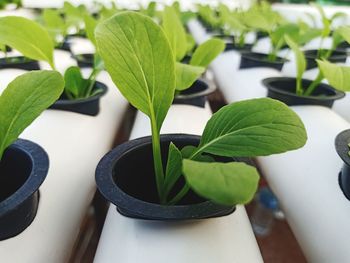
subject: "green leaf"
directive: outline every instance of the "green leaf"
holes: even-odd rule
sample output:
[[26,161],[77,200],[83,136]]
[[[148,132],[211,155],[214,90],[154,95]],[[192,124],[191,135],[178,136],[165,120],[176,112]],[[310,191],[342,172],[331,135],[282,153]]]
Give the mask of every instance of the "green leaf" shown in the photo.
[[285,37],[286,42],[288,45],[292,50],[295,56],[296,63],[297,69],[297,77],[296,75],[297,83],[296,92],[297,94],[301,94],[303,91],[301,83],[302,83],[302,78],[304,73],[306,69],[306,61],[304,53],[300,50],[299,46],[288,36]]
[[184,64],[177,62],[176,63],[176,90],[180,90],[178,91],[184,90],[192,86],[193,83],[205,72],[205,68],[201,67]]
[[331,86],[338,90],[345,91],[350,91],[350,67],[342,66],[331,63],[327,61],[323,61],[317,60],[318,65],[321,71],[324,76],[328,81]]
[[194,49],[196,45],[196,41],[195,40],[191,34],[186,34],[187,42],[187,49],[186,54],[192,54],[193,50]]
[[7,147],[14,142],[27,126],[29,126],[42,112],[56,101],[62,93],[64,85],[63,79],[59,73],[55,71],[32,71],[32,72],[21,75],[9,84],[0,97],[0,150],[0,158]]
[[0,18],[0,43],[7,45],[17,50],[27,57],[33,59],[46,61],[54,68],[53,56],[53,52],[54,48],[53,42],[48,33],[44,28],[35,22],[25,18],[12,16],[8,16]]
[[209,40],[208,40],[199,46],[195,51],[191,59],[190,64],[194,66],[207,67],[219,54],[223,52],[225,48],[225,42],[219,39],[213,38]]
[[169,149],[168,158],[165,177],[163,189],[163,194],[167,197],[169,193],[182,174],[182,155],[179,149],[171,142],[169,146]]
[[225,163],[204,163],[185,159],[183,162],[183,172],[187,182],[196,193],[219,204],[228,205],[246,204],[252,200],[258,187],[259,175],[255,168],[244,163],[237,162]]
[[99,24],[96,29],[95,34],[99,54],[105,62],[105,66],[117,87],[130,103],[148,116],[156,120],[158,132],[173,101],[175,90],[175,61],[168,41],[164,33],[158,25],[150,18],[134,12],[123,12]]
[[337,29],[337,31],[350,45],[350,26],[345,26],[347,27],[343,26],[345,27],[341,27]]
[[88,38],[92,43],[95,47],[96,46],[96,42],[94,32],[96,27],[98,23],[96,19],[94,19],[91,15],[87,14],[86,14],[83,16],[84,20],[86,33]]
[[66,28],[64,19],[61,17],[59,11],[50,9],[45,9],[43,12],[42,16],[44,23],[44,24],[52,38],[55,43],[56,43],[59,37],[63,37],[66,36]]
[[71,94],[74,98],[79,97],[80,94],[82,94],[81,88],[82,89],[85,83],[84,84],[84,79],[82,75],[79,67],[73,66],[66,70],[64,75],[65,83],[65,91]]
[[181,61],[184,57],[186,55],[187,47],[187,39],[186,32],[181,22],[181,21],[173,7],[167,6],[164,10],[163,15],[163,19],[162,26],[167,37],[169,41],[175,57],[177,61]]
[[263,98],[237,102],[226,106],[221,109],[211,117],[206,126],[197,151],[191,156],[191,160],[196,155],[203,152],[220,156],[233,157],[244,157],[263,156],[280,153],[300,148],[306,143],[307,137],[304,126],[297,114],[281,102],[268,98]]

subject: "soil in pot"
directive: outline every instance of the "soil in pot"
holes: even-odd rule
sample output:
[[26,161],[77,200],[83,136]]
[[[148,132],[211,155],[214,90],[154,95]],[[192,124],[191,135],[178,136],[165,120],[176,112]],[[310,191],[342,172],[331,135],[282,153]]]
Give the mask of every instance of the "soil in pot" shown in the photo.
[[254,68],[261,67],[273,68],[280,71],[282,70],[284,64],[287,60],[283,58],[279,57],[277,57],[275,61],[270,61],[267,54],[258,53],[254,52],[243,52],[241,56],[240,69]]
[[26,229],[32,222],[36,215],[39,202],[39,188],[47,175],[49,163],[48,157],[45,151],[39,146],[32,142],[24,140],[18,140],[7,148],[0,163],[0,241],[17,235]]
[[[224,216],[232,213],[236,209],[232,206],[224,206],[213,203],[200,197],[191,191],[176,205],[172,206],[160,205],[156,187],[153,163],[151,137],[145,137],[135,140],[129,141],[119,146],[107,154],[100,162],[96,171],[96,183],[101,193],[111,202],[116,205],[118,210],[122,215],[133,218],[153,220],[180,220],[201,219]],[[161,135],[161,147],[163,162],[165,167],[170,142],[172,142],[180,149],[187,145],[192,145],[197,146],[201,137],[192,135],[172,134],[168,135]],[[171,193],[173,196],[185,185],[183,176],[177,183]],[[226,158],[226,159],[221,158],[216,161],[228,161],[233,159]]]
[[34,60],[21,56],[16,56],[18,57],[13,57],[1,58],[0,61],[0,69],[6,69],[11,68],[15,69],[32,70],[40,70],[40,67],[38,61]]
[[[311,96],[300,96],[295,94],[296,86],[296,78],[281,77],[276,78],[268,78],[263,80],[263,84],[267,87],[268,91],[267,96],[271,98],[279,100],[290,106],[295,105],[316,105],[323,106],[331,108],[333,105],[335,100],[341,99],[345,96],[345,92],[338,91],[326,84],[322,83],[315,89]],[[313,81],[307,80],[302,80],[302,87],[308,87]]]
[[343,161],[344,163],[339,175],[338,179],[340,187],[346,198],[350,200],[350,154],[349,156],[350,149],[349,145],[350,141],[350,130],[346,130],[337,135],[337,136],[335,140],[335,144],[336,150],[338,154]]
[[[321,50],[320,53],[321,54],[318,58],[317,53],[318,55],[318,50],[306,50],[304,52],[307,64],[307,70],[312,69],[317,67],[317,64],[316,59],[322,58],[322,54],[324,54],[328,52],[330,50]],[[347,58],[347,54],[345,51],[339,50],[334,50],[332,54],[327,60],[333,63],[345,63]]]
[[60,110],[74,112],[86,115],[93,116],[97,116],[99,112],[100,108],[100,100],[102,96],[106,93],[108,89],[107,86],[100,82],[95,82],[93,89],[93,93],[99,92],[92,96],[87,98],[71,100],[67,98],[66,94],[63,92],[60,98],[54,104],[50,106],[50,109]]
[[195,106],[204,108],[207,101],[207,96],[215,91],[215,87],[212,87],[202,80],[197,80],[191,87],[177,94],[176,94],[174,99],[173,104],[182,104]]
[[74,58],[77,62],[79,67],[82,68],[92,68],[94,64],[94,54],[78,54],[73,56]]

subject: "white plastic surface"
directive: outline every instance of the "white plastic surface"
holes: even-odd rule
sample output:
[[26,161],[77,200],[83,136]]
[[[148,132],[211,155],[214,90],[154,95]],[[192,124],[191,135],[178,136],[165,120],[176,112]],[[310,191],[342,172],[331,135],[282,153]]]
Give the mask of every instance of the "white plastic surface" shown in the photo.
[[[61,50],[54,50],[54,61],[57,72],[58,71],[62,74],[64,74],[65,70],[70,67],[73,66],[77,66],[77,62],[72,57],[71,53],[67,51]],[[46,62],[40,61],[39,64],[41,69],[46,70],[51,70],[51,69],[50,65]]]
[[[80,229],[80,225],[95,192],[94,171],[99,160],[111,147],[127,104],[115,87],[111,85],[111,81],[105,71],[97,78],[109,85],[109,92],[101,99],[101,111],[97,118],[74,113],[55,110],[47,110],[30,126],[25,130],[21,137],[39,143],[47,152],[50,159],[50,166],[48,175],[40,189],[41,196],[37,215],[32,224],[21,234],[13,238],[0,242],[0,262],[7,263],[62,263],[68,260]],[[11,78],[24,71],[0,70],[0,87],[4,88]]]
[[283,154],[268,157],[258,158],[259,166],[279,200],[288,221],[303,251],[309,262],[327,263],[332,262],[350,262],[349,244],[350,228],[349,222],[350,214],[350,202],[344,196],[338,184],[338,175],[343,163],[336,153],[334,142],[336,135],[342,131],[350,128],[350,124],[326,107],[314,106],[297,106],[293,108],[302,119],[306,127],[309,139],[305,147],[301,149]]
[[[273,9],[281,13],[283,17],[292,22],[298,22],[299,18],[313,26],[313,22],[306,13],[308,13],[315,17],[316,17],[316,22],[318,27],[322,27],[321,17],[319,13],[316,8],[306,4],[274,4]],[[334,26],[344,25],[349,24],[350,20],[350,6],[323,6],[326,16],[330,18],[333,15],[338,12],[342,12],[347,14],[347,18],[339,18],[334,21]]]
[[71,37],[69,41],[71,44],[71,50],[72,54],[78,55],[79,54],[88,54],[92,53],[93,55],[95,52],[95,48],[91,42],[90,40],[84,38],[78,37]]
[[[230,216],[215,219],[181,222],[161,222],[138,220],[123,217],[117,212],[115,206],[111,204],[108,213],[95,257],[94,263],[112,263],[116,262],[131,263],[139,262],[146,263],[192,263],[197,262],[206,263],[221,262],[219,263],[263,262],[244,207],[238,206],[236,211]],[[205,124],[211,115],[210,111],[196,107],[184,105],[175,105],[171,107],[163,126],[162,133],[178,133],[201,134]],[[147,117],[143,113],[138,112],[132,134],[130,139],[150,135],[150,130]]]

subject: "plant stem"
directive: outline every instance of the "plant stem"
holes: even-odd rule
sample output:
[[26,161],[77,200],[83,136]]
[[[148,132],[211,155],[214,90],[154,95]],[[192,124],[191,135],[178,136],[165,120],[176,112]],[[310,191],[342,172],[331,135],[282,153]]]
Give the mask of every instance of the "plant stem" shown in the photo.
[[317,87],[322,81],[324,78],[323,74],[319,71],[318,76],[316,78],[310,85],[306,90],[304,93],[305,96],[310,96]]
[[176,196],[167,203],[169,205],[174,205],[180,201],[188,192],[190,190],[190,186],[186,183],[183,188],[182,188],[180,192],[178,192]]
[[301,95],[303,94],[302,79],[303,78],[299,77],[296,79],[296,93],[297,95]]
[[97,73],[98,75],[98,70],[94,69],[93,70],[88,79],[88,88],[86,90],[84,97],[86,98],[90,97],[90,96],[92,92],[92,90],[96,81]]
[[164,204],[166,201],[164,197],[163,191],[164,181],[164,173],[162,159],[161,155],[160,138],[159,131],[157,125],[155,116],[154,112],[151,112],[151,119],[152,139],[152,143],[153,157],[155,173],[157,189],[161,204]]

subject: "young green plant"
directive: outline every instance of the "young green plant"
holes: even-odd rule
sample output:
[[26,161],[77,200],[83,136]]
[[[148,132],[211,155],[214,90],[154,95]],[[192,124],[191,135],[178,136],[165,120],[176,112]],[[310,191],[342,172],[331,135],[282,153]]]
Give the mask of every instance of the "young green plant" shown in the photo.
[[2,93],[0,97],[0,161],[6,148],[14,142],[24,130],[28,126],[47,108],[57,100],[63,91],[64,83],[63,79],[59,73],[55,71],[34,71],[32,72],[23,74],[12,81]]
[[342,12],[338,12],[334,13],[329,19],[326,15],[323,8],[319,4],[313,3],[310,4],[315,7],[318,11],[321,18],[322,23],[323,27],[321,30],[321,39],[320,46],[317,52],[317,59],[322,59],[326,60],[331,56],[335,49],[343,40],[340,34],[339,34],[336,29],[333,33],[332,40],[332,47],[328,50],[324,50],[323,47],[323,43],[326,38],[331,36],[332,32],[332,27],[335,20],[340,18],[344,18],[348,15]]
[[[19,51],[26,57],[31,59],[44,61],[48,63],[54,71],[55,70],[54,57],[54,44],[47,30],[39,24],[26,18],[11,16],[0,18],[0,43],[1,43]],[[97,75],[103,69],[103,64],[100,58],[96,55],[95,62],[95,66],[91,74],[87,80],[82,79],[78,81],[79,78],[82,78],[79,69],[68,69],[65,75],[67,82],[65,89],[65,92],[68,98],[73,99],[77,99],[89,97],[95,95],[95,91],[92,89]],[[74,87],[68,87],[69,83],[75,83]],[[93,32],[89,34],[93,37]],[[70,81],[75,78],[74,82]],[[82,85],[75,86],[79,83]]]
[[170,43],[173,54],[176,61],[176,90],[181,91],[190,87],[205,71],[209,64],[225,49],[225,44],[222,40],[214,38],[210,39],[198,46],[193,53],[191,58],[189,64],[182,63],[183,60],[188,53],[188,38],[184,27],[175,9],[171,6],[166,6],[163,13],[162,27]]
[[290,37],[286,36],[286,41],[289,46],[292,50],[294,54],[297,68],[296,85],[296,94],[300,96],[308,96],[312,95],[322,81],[326,78],[331,86],[336,89],[343,91],[350,91],[350,85],[348,84],[350,79],[350,71],[349,67],[342,66],[330,63],[327,61],[316,60],[318,64],[319,69],[319,73],[315,80],[307,87],[302,86],[303,75],[306,69],[306,61],[304,53],[302,52],[297,43],[294,42]]
[[[169,146],[169,153],[166,168],[163,167],[160,142],[160,132],[163,122],[172,103],[176,86],[176,63],[171,43],[162,29],[150,18],[134,12],[123,12],[105,21],[98,25],[95,32],[98,49],[105,62],[106,68],[117,87],[130,103],[149,117],[152,134],[152,149],[156,182],[160,203],[170,205],[176,204],[191,188],[199,195],[218,203],[228,205],[243,204],[249,202],[253,197],[258,185],[259,176],[255,168],[244,163],[238,162],[221,163],[215,161],[214,156],[233,157],[244,157],[261,156],[293,150],[303,146],[306,141],[306,133],[303,124],[297,115],[283,103],[267,98],[244,101],[228,105],[213,115],[206,125],[198,147],[189,146],[179,149],[172,142]],[[183,174],[186,182],[182,190],[173,196],[169,195],[174,185]]]

